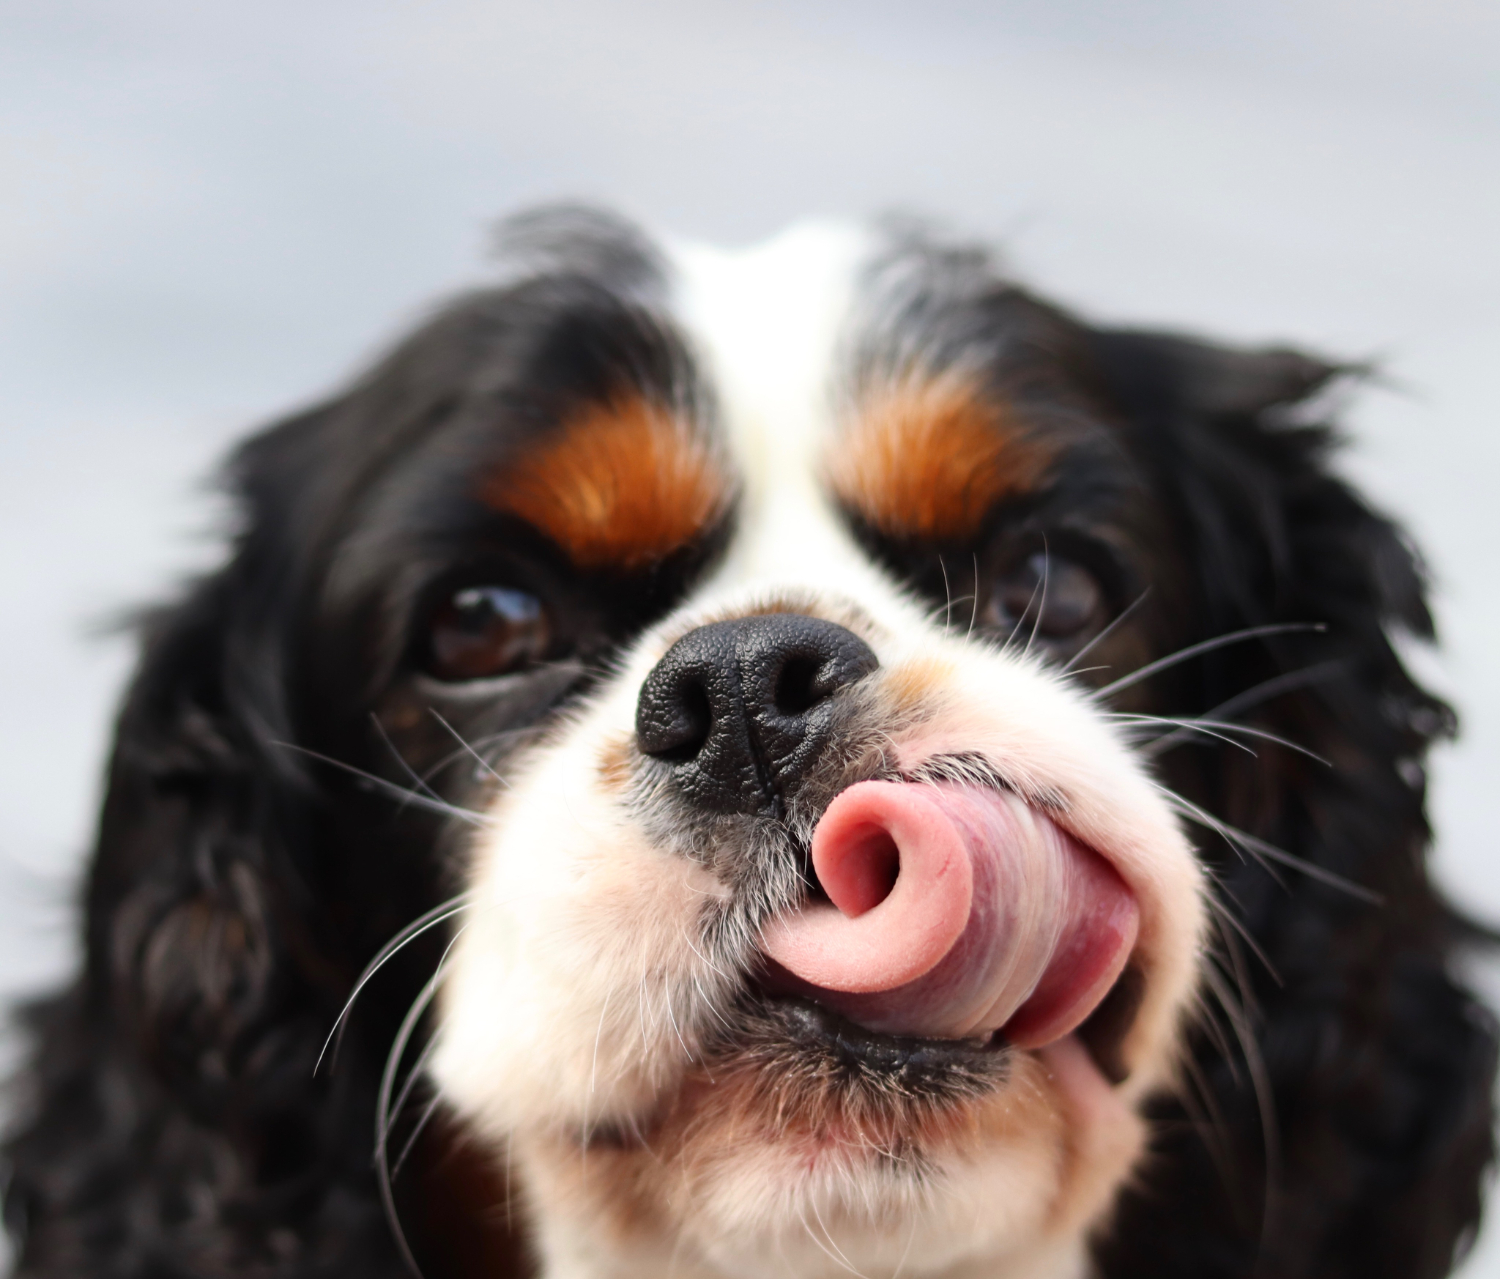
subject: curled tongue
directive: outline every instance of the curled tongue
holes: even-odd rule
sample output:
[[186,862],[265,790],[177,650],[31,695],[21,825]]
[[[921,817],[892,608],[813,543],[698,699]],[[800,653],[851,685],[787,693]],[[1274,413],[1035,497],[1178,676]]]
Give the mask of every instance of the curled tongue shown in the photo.
[[968,1037],[999,1030],[1018,1047],[1038,1047],[1064,1036],[1082,1022],[1106,994],[1128,960],[1138,929],[1138,903],[1112,866],[1016,797],[987,788],[864,781],[845,790],[832,802],[813,833],[813,870],[831,903],[817,902],[774,920],[763,930],[763,950],[791,979],[788,984],[873,1031],[930,1037]]

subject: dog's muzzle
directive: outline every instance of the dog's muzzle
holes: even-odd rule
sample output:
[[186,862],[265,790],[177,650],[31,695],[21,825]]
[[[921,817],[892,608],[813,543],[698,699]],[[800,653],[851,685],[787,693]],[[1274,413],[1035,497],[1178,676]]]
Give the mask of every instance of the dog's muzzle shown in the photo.
[[[829,802],[812,833],[809,871],[818,892],[765,924],[762,941],[768,988],[813,999],[869,1030],[898,1035],[956,1039],[995,1034],[1020,1047],[1044,1046],[1079,1026],[1102,1000],[1129,960],[1139,926],[1139,903],[1111,864],[1017,795],[1000,787],[867,779],[849,786]],[[640,750],[666,764],[686,801],[708,814],[786,817],[787,800],[829,747],[837,730],[836,695],[879,668],[877,657],[859,637],[833,622],[800,615],[767,614],[702,626],[676,641],[649,675],[638,698],[637,733]]]

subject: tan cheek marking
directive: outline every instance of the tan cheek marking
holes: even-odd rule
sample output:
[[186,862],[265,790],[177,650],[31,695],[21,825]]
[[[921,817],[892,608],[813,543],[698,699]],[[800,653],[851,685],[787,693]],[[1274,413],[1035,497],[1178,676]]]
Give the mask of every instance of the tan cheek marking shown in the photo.
[[631,766],[630,741],[625,735],[610,735],[603,743],[598,753],[597,774],[604,789],[613,794],[619,794],[625,790],[631,779]]
[[874,527],[887,535],[940,541],[963,540],[976,536],[989,510],[1001,498],[1031,491],[1041,483],[1053,460],[1052,452],[1002,404],[962,379],[947,377],[902,383],[866,402],[827,462],[826,473],[834,493]]
[[558,543],[580,567],[638,568],[689,543],[722,514],[730,499],[730,485],[711,446],[682,418],[640,396],[591,406],[536,449],[498,469],[485,483],[481,496],[488,505],[522,519]]
[[890,701],[894,715],[903,720],[923,718],[936,712],[950,700],[956,680],[956,672],[952,662],[938,658],[915,658],[890,669],[884,677],[883,689]]

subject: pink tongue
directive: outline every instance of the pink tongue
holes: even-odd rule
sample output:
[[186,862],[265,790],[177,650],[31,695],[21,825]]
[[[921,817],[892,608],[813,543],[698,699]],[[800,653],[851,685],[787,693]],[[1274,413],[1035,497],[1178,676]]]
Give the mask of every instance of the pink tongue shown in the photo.
[[1062,1037],[1083,1021],[1108,991],[1129,957],[1138,929],[1138,904],[1109,863],[1015,797],[984,788],[865,781],[847,789],[832,802],[813,833],[812,858],[815,874],[832,904],[815,903],[766,925],[763,952],[791,977],[789,985],[874,1031],[934,1037],[967,1037],[1004,1029],[1006,1039],[1020,1047],[1038,1047]]

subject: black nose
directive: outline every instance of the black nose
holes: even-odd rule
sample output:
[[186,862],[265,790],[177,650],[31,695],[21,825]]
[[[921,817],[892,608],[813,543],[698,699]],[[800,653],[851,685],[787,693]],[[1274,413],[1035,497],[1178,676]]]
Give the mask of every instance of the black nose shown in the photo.
[[641,751],[673,764],[677,781],[687,795],[709,811],[727,813],[783,812],[786,787],[805,776],[829,738],[833,720],[832,695],[878,667],[876,654],[852,632],[833,623],[803,615],[770,614],[701,626],[676,642],[647,677],[638,700],[636,727]]

